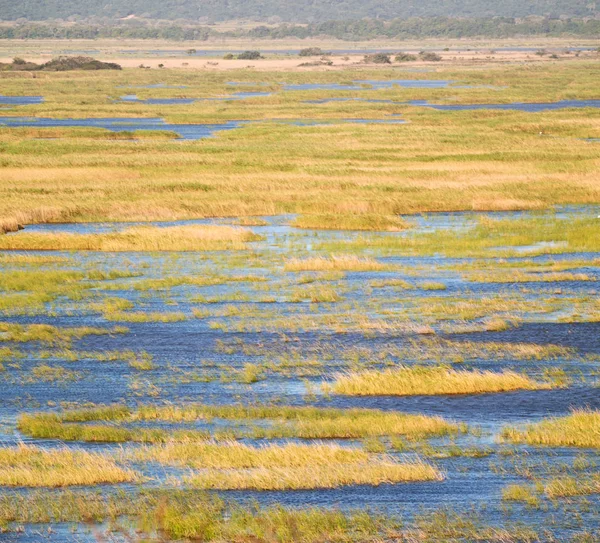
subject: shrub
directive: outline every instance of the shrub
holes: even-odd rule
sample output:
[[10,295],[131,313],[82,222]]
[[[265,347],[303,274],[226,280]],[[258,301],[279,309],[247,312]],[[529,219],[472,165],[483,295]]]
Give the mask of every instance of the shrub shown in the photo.
[[255,60],[263,58],[260,52],[258,51],[245,51],[242,53],[238,54],[237,58],[241,60]]
[[442,57],[436,53],[435,52],[431,52],[421,51],[419,54],[419,58],[424,61],[441,61]]
[[303,57],[314,56],[320,56],[325,54],[320,47],[309,47],[303,49],[299,52],[299,56]]
[[391,60],[389,55],[384,53],[376,53],[374,54],[365,55],[364,62],[368,63],[383,64],[391,64]]
[[395,56],[395,60],[398,62],[416,61],[417,60],[417,56],[413,54],[406,53],[400,52]]

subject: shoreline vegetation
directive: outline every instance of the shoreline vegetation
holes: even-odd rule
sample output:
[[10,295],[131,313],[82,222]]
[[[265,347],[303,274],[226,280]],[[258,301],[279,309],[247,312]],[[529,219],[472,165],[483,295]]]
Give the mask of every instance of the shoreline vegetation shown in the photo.
[[130,227],[121,232],[100,234],[44,233],[39,232],[0,236],[0,250],[12,250],[41,251],[52,250],[75,251],[108,251],[112,252],[143,251],[194,251],[239,250],[248,249],[247,243],[263,239],[247,229],[233,227],[209,225],[154,227],[148,226]]

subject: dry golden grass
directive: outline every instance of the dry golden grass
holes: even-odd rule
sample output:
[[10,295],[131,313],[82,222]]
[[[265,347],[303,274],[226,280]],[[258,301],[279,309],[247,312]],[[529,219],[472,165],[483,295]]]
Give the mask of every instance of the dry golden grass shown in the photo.
[[359,449],[353,449],[327,444],[300,444],[268,445],[260,447],[254,447],[235,442],[226,442],[222,443],[189,441],[177,442],[173,441],[164,444],[148,446],[137,449],[130,454],[135,461],[152,461],[170,465],[187,466],[196,468],[232,469],[255,468],[295,468],[311,466],[332,466],[338,464],[346,464],[366,462],[370,455]]
[[363,258],[352,255],[333,255],[329,257],[317,257],[302,259],[291,259],[286,262],[284,267],[285,271],[297,272],[306,271],[383,271],[389,269],[389,267],[373,259],[367,257]]
[[401,367],[380,371],[369,371],[339,375],[331,385],[324,386],[337,394],[362,396],[373,395],[417,395],[470,394],[504,392],[515,390],[532,390],[550,388],[550,385],[535,382],[526,376],[510,371],[506,371],[499,373],[489,371],[467,370],[458,371],[441,367]]
[[547,419],[537,423],[529,425],[522,429],[513,427],[505,428],[502,433],[502,438],[510,442],[557,447],[571,447],[600,448],[600,412],[592,410],[574,410],[571,414],[565,417]]
[[332,488],[349,485],[370,485],[377,486],[383,484],[402,483],[420,481],[440,481],[444,477],[432,466],[423,462],[397,463],[390,459],[384,458],[366,463],[318,465],[295,468],[262,468],[243,470],[207,470],[199,472],[188,478],[186,482],[198,488],[206,489],[237,490],[247,489],[266,490],[294,490],[318,488]]
[[21,445],[17,447],[0,449],[0,485],[7,486],[38,487],[62,487],[76,485],[90,485],[102,483],[118,483],[135,481],[136,475],[131,471],[120,467],[111,459],[102,455],[64,448],[53,450],[45,450],[31,446]]
[[[462,427],[441,417],[362,409],[341,410],[306,407],[275,407],[213,406],[198,404],[183,406],[142,406],[134,412],[124,406],[101,407],[90,409],[67,411],[60,414],[44,412],[20,415],[18,422],[18,430],[31,437],[61,439],[66,441],[111,442],[139,441],[148,442],[164,442],[170,439],[186,440],[186,436],[178,434],[169,436],[166,430],[155,428],[123,427],[119,423],[123,421],[154,421],[187,422],[219,418],[252,425],[258,421],[266,422],[248,430],[243,428],[234,434],[239,437],[270,438],[336,439],[358,439],[367,437],[400,435],[412,440],[459,433]],[[89,424],[105,420],[106,424]]]
[[354,214],[350,215],[338,214],[321,214],[317,215],[303,215],[294,220],[291,225],[297,228],[310,229],[341,230],[372,231],[399,231],[404,230],[410,227],[408,223],[399,217],[391,215],[367,214]]
[[226,226],[206,225],[157,227],[144,226],[127,228],[121,232],[96,234],[48,233],[20,233],[0,237],[0,249],[17,250],[68,250],[91,251],[195,251],[218,250],[234,250],[247,248],[246,243],[260,238],[248,230]]
[[600,494],[600,476],[596,473],[591,476],[579,475],[578,477],[564,476],[550,480],[546,484],[544,488],[545,494],[550,498],[555,498],[595,494]]

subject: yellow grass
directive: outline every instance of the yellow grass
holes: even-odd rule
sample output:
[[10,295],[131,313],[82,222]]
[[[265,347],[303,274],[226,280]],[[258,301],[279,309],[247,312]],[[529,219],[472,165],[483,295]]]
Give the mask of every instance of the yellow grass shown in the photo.
[[91,251],[191,251],[218,250],[234,250],[247,248],[246,243],[260,238],[247,229],[213,225],[196,225],[192,226],[154,227],[147,226],[131,227],[117,233],[88,234],[24,232],[0,237],[0,249],[17,250],[68,250]]
[[585,476],[579,475],[578,477],[564,476],[550,480],[545,486],[544,490],[547,496],[551,498],[565,497],[600,493],[600,475],[596,473],[591,476]]
[[522,389],[527,390],[550,388],[547,384],[538,383],[523,375],[510,371],[503,372],[454,370],[443,367],[400,367],[393,369],[342,374],[336,378],[332,385],[324,385],[337,394],[362,396],[375,395],[410,395],[467,394],[502,392]]
[[315,257],[303,259],[291,259],[286,262],[284,267],[285,271],[297,272],[306,271],[382,271],[390,268],[374,259],[366,257],[364,258],[352,255],[333,255],[329,257]]
[[231,469],[254,468],[296,468],[310,466],[331,466],[337,464],[348,464],[368,461],[369,454],[359,449],[344,448],[336,445],[320,444],[291,444],[254,447],[235,442],[218,443],[190,441],[179,442],[173,441],[163,444],[144,447],[132,452],[131,457],[137,461],[152,461],[170,465],[181,465],[197,468]]
[[440,481],[444,477],[432,466],[423,462],[397,463],[390,459],[386,458],[368,463],[338,464],[292,468],[262,468],[243,470],[208,470],[199,472],[188,478],[186,482],[198,488],[206,489],[237,490],[247,489],[266,490],[294,490],[318,488],[332,488],[349,485],[370,485],[377,486],[383,484],[402,483],[420,481]]
[[118,483],[135,481],[136,477],[132,471],[121,468],[111,459],[102,455],[64,448],[53,450],[43,450],[33,446],[21,445],[17,447],[0,449],[0,485],[7,486],[40,487],[61,487],[75,485],[90,485],[102,483]]
[[391,215],[367,214],[338,215],[332,214],[320,214],[318,215],[304,215],[299,217],[292,222],[292,226],[305,229],[346,230],[369,231],[399,231],[404,230],[410,227],[408,223],[399,217]]
[[524,428],[518,428],[510,427],[503,430],[502,437],[508,441],[536,445],[559,447],[564,446],[573,447],[600,448],[600,411],[582,409],[573,411],[569,416],[547,419],[537,423],[529,425]]

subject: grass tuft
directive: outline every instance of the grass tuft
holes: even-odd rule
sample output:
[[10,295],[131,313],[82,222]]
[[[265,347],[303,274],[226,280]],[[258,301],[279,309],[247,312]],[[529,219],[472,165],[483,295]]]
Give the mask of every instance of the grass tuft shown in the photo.
[[337,394],[361,396],[376,395],[414,395],[471,394],[501,392],[516,390],[532,390],[550,388],[550,385],[535,382],[526,376],[510,371],[503,372],[454,370],[443,367],[401,367],[380,371],[370,371],[342,374],[337,377],[332,385],[324,385]]
[[600,411],[580,409],[582,410],[575,410],[569,415],[565,417],[547,419],[537,423],[529,425],[522,429],[513,427],[505,428],[502,433],[502,437],[508,441],[516,443],[526,443],[532,445],[539,445],[557,447],[574,447],[600,448]]

